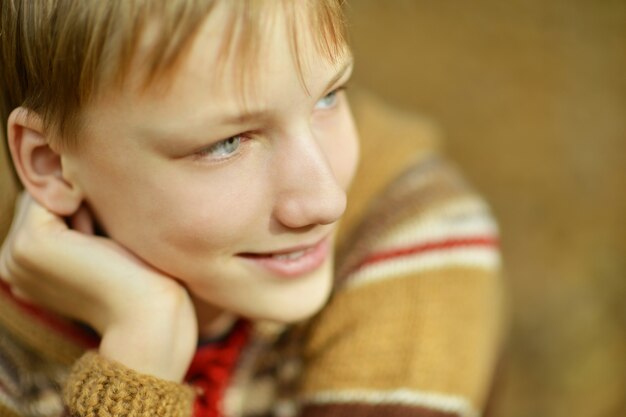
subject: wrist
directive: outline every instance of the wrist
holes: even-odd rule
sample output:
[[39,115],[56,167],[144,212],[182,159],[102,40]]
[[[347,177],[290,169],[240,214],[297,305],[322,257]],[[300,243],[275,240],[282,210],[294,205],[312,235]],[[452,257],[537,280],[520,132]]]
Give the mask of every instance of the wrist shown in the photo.
[[198,333],[194,310],[187,294],[183,289],[184,296],[168,301],[162,301],[148,305],[138,305],[133,309],[110,323],[103,332],[99,352],[105,357],[118,362],[138,372],[170,381],[181,382],[193,357],[196,348]]

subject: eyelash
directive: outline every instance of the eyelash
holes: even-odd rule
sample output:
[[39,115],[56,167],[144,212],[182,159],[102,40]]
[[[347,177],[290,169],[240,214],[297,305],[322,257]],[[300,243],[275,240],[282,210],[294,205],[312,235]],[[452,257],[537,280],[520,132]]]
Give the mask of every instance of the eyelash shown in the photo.
[[[234,157],[241,153],[239,150],[241,146],[248,138],[243,134],[238,134],[214,143],[211,145],[201,149],[194,153],[194,159],[203,159],[209,157],[211,152],[221,146],[225,146],[230,141],[234,139],[239,140],[236,149],[226,156],[220,156],[214,159],[215,162],[225,161]],[[322,100],[331,96],[334,98],[333,103],[326,107],[321,108],[318,110],[327,110],[335,108],[337,104],[338,94],[347,89],[347,85],[344,84],[328,93],[317,102],[316,105]]]
[[241,153],[240,148],[247,140],[249,138],[243,134],[238,134],[225,139],[212,144],[212,145],[205,147],[194,153],[194,159],[204,159],[211,156],[211,152],[219,148],[219,147],[226,146],[228,142],[234,139],[238,140],[237,147],[232,152],[228,154],[223,156],[219,156],[211,158],[216,162],[224,161],[233,158]]
[[328,97],[332,95],[334,99],[333,103],[327,107],[323,107],[319,109],[321,110],[326,110],[334,108],[337,104],[337,99],[338,99],[337,95],[342,91],[347,89],[347,85],[343,85],[331,91],[319,100],[316,104],[323,100]]

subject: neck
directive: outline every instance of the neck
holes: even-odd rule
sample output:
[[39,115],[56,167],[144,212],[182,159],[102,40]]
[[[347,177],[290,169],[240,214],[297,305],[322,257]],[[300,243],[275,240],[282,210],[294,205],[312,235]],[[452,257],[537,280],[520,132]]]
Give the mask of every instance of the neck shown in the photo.
[[199,335],[200,339],[216,339],[228,333],[236,321],[238,317],[234,314],[220,309],[194,297],[193,300],[198,322]]

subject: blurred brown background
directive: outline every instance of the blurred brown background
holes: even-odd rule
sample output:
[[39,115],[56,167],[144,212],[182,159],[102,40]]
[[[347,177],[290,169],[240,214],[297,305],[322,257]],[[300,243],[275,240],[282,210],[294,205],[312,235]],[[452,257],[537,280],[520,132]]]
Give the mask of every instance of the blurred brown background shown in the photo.
[[446,150],[491,204],[500,224],[513,317],[502,380],[498,384],[493,416],[606,417],[626,416],[626,0],[529,0],[426,1],[422,0],[354,0],[347,2],[357,68],[354,79],[390,101],[434,119],[444,133]]
[[[459,1],[391,0],[350,0],[348,8],[357,65],[355,80],[388,100],[435,120],[444,133],[447,151],[489,201],[500,222],[512,310],[512,323],[502,379],[498,383],[493,415],[500,417],[626,417],[626,142],[626,0],[491,0]],[[6,176],[0,176],[0,212],[10,211],[13,189]],[[5,166],[5,156],[0,148],[0,165]]]

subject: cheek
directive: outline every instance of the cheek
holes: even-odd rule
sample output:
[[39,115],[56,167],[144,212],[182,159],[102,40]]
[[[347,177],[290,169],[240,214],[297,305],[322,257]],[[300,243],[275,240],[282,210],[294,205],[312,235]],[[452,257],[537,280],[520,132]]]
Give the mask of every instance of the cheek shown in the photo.
[[[83,167],[83,186],[88,201],[108,234],[148,263],[172,274],[177,274],[189,268],[190,263],[211,259],[214,255],[242,250],[240,246],[245,246],[245,236],[258,233],[267,223],[262,221],[268,210],[266,206],[265,179],[252,167],[233,166],[221,169],[183,168],[175,164],[134,159],[125,164],[117,158],[117,162],[95,161]],[[89,174],[97,171],[98,175]]]
[[264,183],[261,175],[251,176],[242,173],[236,177],[229,177],[228,181],[200,181],[185,181],[179,184],[172,184],[172,191],[163,202],[164,206],[177,207],[167,213],[151,213],[156,218],[160,218],[160,224],[152,230],[153,236],[149,244],[143,247],[141,256],[149,263],[188,283],[200,280],[212,271],[216,271],[236,253],[250,251],[255,248],[255,239],[266,235],[269,213]]
[[355,173],[359,158],[359,143],[358,134],[356,128],[349,110],[346,106],[342,113],[338,123],[333,126],[332,131],[326,135],[327,139],[324,143],[325,153],[336,177],[339,184],[345,191],[349,188]]
[[[205,180],[185,181],[179,184],[172,184],[171,191],[164,203],[165,207],[176,207],[176,211],[167,216],[168,224],[161,228],[160,239],[179,250],[189,254],[210,251],[226,251],[241,244],[243,237],[262,228],[261,220],[267,211],[263,195],[264,186],[261,178],[241,175],[236,177],[229,177],[227,181],[216,181],[210,177]],[[160,216],[159,212],[155,214],[156,218]]]

